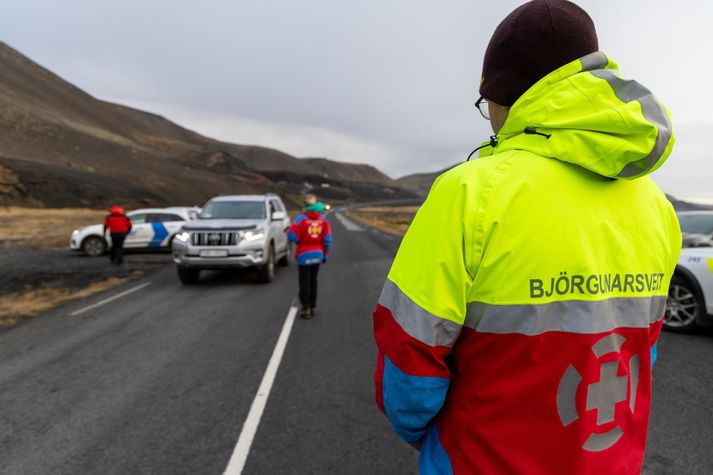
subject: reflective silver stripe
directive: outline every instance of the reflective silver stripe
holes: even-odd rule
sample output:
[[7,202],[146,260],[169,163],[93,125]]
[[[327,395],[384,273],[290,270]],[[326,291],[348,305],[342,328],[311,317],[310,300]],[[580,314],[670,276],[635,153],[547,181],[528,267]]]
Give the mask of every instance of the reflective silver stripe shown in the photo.
[[599,382],[588,385],[586,404],[587,411],[596,410],[597,414],[597,425],[601,426],[611,422],[615,421],[615,414],[616,404],[627,400],[628,378],[625,376],[617,376],[619,361],[611,361],[601,365]]
[[583,301],[579,300],[559,301],[534,305],[496,305],[479,302],[473,302],[468,304],[465,326],[482,333],[510,334],[514,333],[532,336],[554,331],[584,334],[593,334],[611,331],[617,328],[647,328],[650,324],[659,320],[665,311],[666,296],[649,296],[647,297],[626,297],[595,301]]
[[602,434],[591,434],[582,448],[591,452],[601,452],[613,446],[623,435],[623,430],[618,426],[613,429]]
[[567,369],[560,382],[556,398],[557,408],[560,419],[564,427],[579,419],[579,416],[576,404],[576,393],[582,378],[578,371],[570,364]]
[[441,346],[452,347],[460,334],[461,326],[454,322],[436,316],[426,311],[413,301],[391,280],[387,279],[378,302],[382,306],[390,310],[394,318],[404,331],[414,338],[430,346]]
[[626,340],[627,339],[618,334],[612,334],[603,338],[596,343],[592,348],[592,350],[596,357],[599,358],[609,353],[618,352],[620,351],[621,347]]
[[638,175],[647,170],[653,168],[662,157],[671,138],[672,132],[672,125],[664,107],[647,88],[635,81],[621,79],[614,70],[599,69],[589,71],[593,75],[608,82],[618,99],[626,103],[637,100],[640,104],[645,119],[654,125],[658,131],[656,140],[650,153],[643,159],[644,167],[635,165],[640,161],[626,165],[620,172],[618,176],[623,177],[630,177]]
[[630,409],[632,413],[634,412],[637,398],[638,384],[639,376],[640,372],[640,368],[638,355],[634,355],[631,359],[629,364],[630,386]]
[[594,52],[579,59],[582,65],[582,71],[590,71],[600,69],[604,69],[608,65],[609,61],[607,56],[605,53],[598,51],[600,52]]

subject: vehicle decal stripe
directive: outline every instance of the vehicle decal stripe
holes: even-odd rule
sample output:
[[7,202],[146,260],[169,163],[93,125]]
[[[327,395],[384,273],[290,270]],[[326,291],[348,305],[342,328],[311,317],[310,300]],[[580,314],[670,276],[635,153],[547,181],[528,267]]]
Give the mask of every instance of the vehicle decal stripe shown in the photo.
[[148,247],[159,247],[168,236],[168,232],[163,223],[159,222],[152,223],[153,235],[153,239],[149,242]]

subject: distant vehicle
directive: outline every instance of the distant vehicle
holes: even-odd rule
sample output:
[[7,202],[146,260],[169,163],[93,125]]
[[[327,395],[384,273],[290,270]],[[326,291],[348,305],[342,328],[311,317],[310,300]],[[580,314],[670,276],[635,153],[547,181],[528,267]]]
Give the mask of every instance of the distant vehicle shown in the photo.
[[215,197],[207,202],[196,220],[187,223],[173,241],[172,247],[173,259],[177,266],[178,277],[183,284],[197,283],[202,269],[223,269],[257,267],[259,281],[266,283],[273,281],[275,270],[275,265],[288,266],[290,247],[284,230],[291,224],[281,197],[274,194],[264,195],[236,195]]
[[[170,248],[170,244],[176,233],[180,231],[185,222],[196,218],[200,210],[199,208],[177,207],[140,209],[127,213],[132,222],[132,231],[127,235],[124,245],[126,249],[149,248]],[[70,249],[83,252],[87,255],[92,257],[104,255],[111,246],[111,238],[109,233],[104,234],[103,224],[94,224],[73,231],[70,240]]]
[[679,259],[675,272],[672,278],[666,305],[666,312],[664,323],[666,329],[677,331],[691,331],[701,327],[708,327],[713,325],[713,248],[684,248]]
[[713,211],[686,211],[677,213],[681,228],[683,239],[683,247],[713,247]]

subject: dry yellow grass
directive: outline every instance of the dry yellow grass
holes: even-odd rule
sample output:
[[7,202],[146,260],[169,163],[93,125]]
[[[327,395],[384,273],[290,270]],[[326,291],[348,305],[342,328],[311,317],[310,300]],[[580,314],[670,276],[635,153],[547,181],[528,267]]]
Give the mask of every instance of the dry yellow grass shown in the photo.
[[379,207],[366,207],[348,211],[345,215],[356,221],[392,234],[404,235],[419,208],[418,206],[409,206],[393,207],[381,206]]
[[108,211],[77,208],[59,209],[40,209],[13,207],[0,207],[0,248],[58,249],[67,248],[71,233],[74,229],[88,225],[102,222]]
[[111,277],[99,282],[94,283],[83,289],[75,291],[48,286],[20,293],[0,294],[0,329],[14,325],[24,318],[29,318],[52,309],[58,305],[73,299],[84,298],[122,284],[133,278],[140,276],[141,272],[135,272],[129,277]]

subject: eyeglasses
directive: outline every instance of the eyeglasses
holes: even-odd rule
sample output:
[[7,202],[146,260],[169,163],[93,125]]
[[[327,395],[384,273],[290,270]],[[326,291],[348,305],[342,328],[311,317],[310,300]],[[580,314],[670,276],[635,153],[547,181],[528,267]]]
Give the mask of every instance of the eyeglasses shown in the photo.
[[480,96],[478,100],[474,104],[480,113],[486,120],[490,120],[489,113],[488,103],[487,100],[482,96]]

